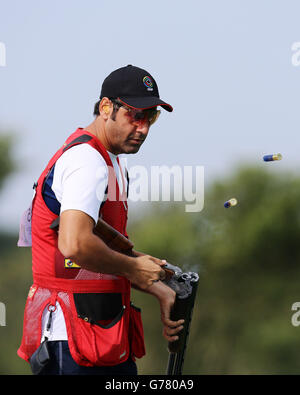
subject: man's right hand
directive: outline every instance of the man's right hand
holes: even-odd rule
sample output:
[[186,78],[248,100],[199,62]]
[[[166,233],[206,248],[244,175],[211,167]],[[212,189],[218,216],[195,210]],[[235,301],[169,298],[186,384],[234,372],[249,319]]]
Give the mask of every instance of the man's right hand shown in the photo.
[[144,290],[148,289],[153,283],[165,278],[165,271],[161,268],[166,262],[159,259],[149,255],[144,255],[134,258],[135,262],[134,266],[127,277],[132,283],[141,289]]

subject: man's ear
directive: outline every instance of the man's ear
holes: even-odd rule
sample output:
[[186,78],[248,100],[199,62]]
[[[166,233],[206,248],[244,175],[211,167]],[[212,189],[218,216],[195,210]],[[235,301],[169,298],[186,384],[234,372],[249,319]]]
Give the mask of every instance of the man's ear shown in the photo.
[[100,115],[102,112],[102,116],[107,119],[110,115],[110,106],[111,108],[110,102],[108,98],[103,98],[100,103],[99,106],[99,111]]

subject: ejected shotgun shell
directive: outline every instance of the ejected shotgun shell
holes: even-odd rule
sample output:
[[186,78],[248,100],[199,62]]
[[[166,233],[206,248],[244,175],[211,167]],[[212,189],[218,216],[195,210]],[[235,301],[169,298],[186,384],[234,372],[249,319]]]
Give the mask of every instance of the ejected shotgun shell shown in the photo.
[[224,203],[224,207],[227,208],[232,207],[237,205],[237,200],[236,198],[232,198],[230,199]]
[[274,154],[268,155],[263,156],[263,160],[267,162],[270,161],[277,161],[282,159],[282,156],[279,152],[278,154]]

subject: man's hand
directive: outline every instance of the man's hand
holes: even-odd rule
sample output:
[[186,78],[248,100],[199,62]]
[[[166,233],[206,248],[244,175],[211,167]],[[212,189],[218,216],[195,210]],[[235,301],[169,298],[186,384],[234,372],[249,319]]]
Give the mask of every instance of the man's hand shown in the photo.
[[163,334],[166,339],[170,342],[172,342],[178,340],[178,333],[183,329],[184,319],[183,319],[176,321],[171,321],[170,316],[171,310],[174,304],[176,295],[174,291],[170,288],[171,292],[172,290],[174,294],[171,298],[160,298],[161,318],[162,322],[164,326],[163,329]]
[[176,295],[175,291],[160,281],[161,282],[155,282],[152,286],[148,288],[147,292],[157,297],[158,301],[159,299],[161,314],[161,320],[163,324],[163,335],[167,341],[172,342],[178,340],[178,333],[183,329],[184,319],[181,319],[177,321],[171,321],[170,316],[171,310],[175,302]]
[[162,268],[164,262],[157,258],[153,257],[149,255],[142,255],[135,258],[135,264],[133,268],[132,273],[130,273],[128,277],[131,282],[142,290],[146,290],[156,282],[165,278],[165,272]]

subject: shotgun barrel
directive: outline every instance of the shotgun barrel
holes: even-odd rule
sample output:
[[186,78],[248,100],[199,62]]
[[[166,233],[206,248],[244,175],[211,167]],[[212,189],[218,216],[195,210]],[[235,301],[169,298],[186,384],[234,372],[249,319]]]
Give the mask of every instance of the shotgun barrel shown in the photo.
[[176,297],[174,305],[172,309],[170,318],[174,321],[185,319],[184,327],[178,335],[178,340],[168,343],[169,356],[166,375],[182,375],[183,366],[189,333],[197,290],[199,279],[199,274],[192,272],[187,273],[181,273],[176,280],[176,278],[166,282],[176,293]]

